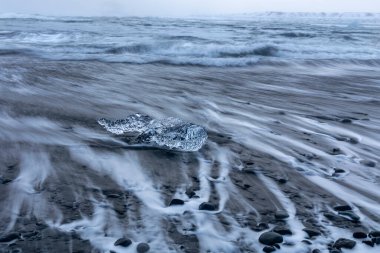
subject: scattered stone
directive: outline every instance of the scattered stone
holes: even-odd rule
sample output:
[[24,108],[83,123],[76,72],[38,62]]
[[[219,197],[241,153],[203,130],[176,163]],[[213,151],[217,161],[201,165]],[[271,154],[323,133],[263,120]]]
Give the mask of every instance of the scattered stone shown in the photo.
[[108,199],[109,198],[121,198],[121,195],[116,193],[110,193],[106,195]]
[[351,220],[355,221],[359,221],[360,219],[360,217],[351,211],[342,211],[337,213],[340,215],[345,216],[346,216],[350,218]]
[[252,186],[248,184],[247,184],[245,184],[243,185],[244,189],[248,189]]
[[281,179],[278,179],[278,181],[280,184],[284,184],[287,183],[287,180],[283,178],[279,178]]
[[329,252],[332,253],[342,253],[341,250],[335,249],[333,249]]
[[7,178],[0,178],[0,182],[3,184],[7,184],[11,182],[12,182],[12,180]]
[[48,227],[49,226],[42,221],[38,220],[37,222],[36,220],[36,226],[37,226],[39,230],[41,230]]
[[169,205],[169,206],[178,205],[184,205],[184,201],[180,199],[172,199]]
[[289,218],[289,214],[288,216],[287,212],[283,211],[279,210],[281,211],[276,211],[275,216],[276,219],[281,220]]
[[278,244],[274,244],[273,246],[278,249],[280,249],[282,247]]
[[312,253],[320,253],[322,252],[318,249],[314,249],[313,248]]
[[343,222],[347,220],[347,219],[341,216],[335,214],[333,213],[327,212],[323,214],[326,218],[332,221],[337,222]]
[[349,139],[349,143],[354,144],[358,144],[359,142],[359,140],[358,139],[354,137],[350,137]]
[[362,239],[367,238],[367,234],[365,232],[361,231],[355,231],[353,234],[353,238],[360,239]]
[[365,166],[370,167],[375,167],[376,165],[377,164],[373,161],[369,160],[361,160],[360,163]]
[[257,231],[262,231],[268,229],[269,229],[269,225],[266,223],[260,223],[254,227],[254,230]]
[[136,246],[138,247],[136,248],[138,253],[145,253],[149,251],[150,250],[150,246],[146,243],[140,243]]
[[282,243],[283,241],[283,237],[279,234],[275,232],[266,232],[262,234],[261,234],[259,238],[259,242],[266,245],[272,246],[277,243]]
[[374,247],[374,243],[370,240],[364,240],[361,242],[371,247]]
[[185,192],[188,197],[191,198],[197,195],[196,194],[192,189],[187,189],[186,192]]
[[338,239],[334,244],[333,247],[339,249],[343,248],[348,249],[353,249],[355,247],[356,243],[355,241],[349,239],[343,238]]
[[334,168],[334,173],[339,174],[347,172],[346,171],[342,169],[338,168]]
[[346,119],[342,119],[341,122],[341,123],[348,124],[352,123],[352,120],[350,119],[344,118]]
[[374,237],[376,238],[372,238],[371,240],[374,244],[379,245],[380,245],[380,237]]
[[118,246],[127,247],[131,245],[132,243],[132,241],[128,238],[124,238],[126,237],[122,238],[121,238],[115,241],[114,246]]
[[288,227],[284,226],[276,226],[273,230],[273,232],[275,232],[281,235],[292,235],[292,232]]
[[303,240],[302,241],[302,242],[308,245],[311,245],[313,243],[310,241],[305,239]]
[[272,246],[265,246],[263,249],[264,252],[266,253],[270,253],[276,251],[276,248]]
[[316,236],[320,236],[321,234],[321,232],[315,229],[309,228],[304,228],[303,231],[307,233],[310,238]]
[[353,209],[348,205],[340,205],[342,206],[338,206],[334,207],[334,210],[337,211],[350,211]]
[[372,231],[369,233],[369,237],[380,237],[380,231]]
[[11,233],[2,237],[0,237],[0,242],[10,242],[12,241],[20,238],[20,234],[18,233]]
[[337,155],[344,154],[342,150],[339,148],[333,148],[329,153],[332,155]]
[[22,233],[22,237],[25,238],[30,238],[35,236],[39,234],[39,232],[37,231],[32,231],[30,232]]
[[215,204],[214,206],[213,204],[208,202],[205,202],[201,204],[200,203],[199,210],[214,211],[216,210]]

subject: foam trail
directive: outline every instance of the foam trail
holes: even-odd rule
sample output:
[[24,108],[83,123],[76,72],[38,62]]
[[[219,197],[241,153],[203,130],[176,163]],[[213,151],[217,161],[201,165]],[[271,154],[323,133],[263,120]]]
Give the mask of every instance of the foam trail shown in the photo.
[[298,219],[296,215],[296,209],[291,200],[287,197],[284,194],[277,186],[273,181],[261,174],[257,174],[259,178],[276,197],[281,204],[282,208],[284,208],[290,217],[287,221],[291,230],[294,234],[288,238],[288,237],[284,240],[291,242],[296,243],[296,246],[291,248],[291,250],[300,251],[304,250],[304,246],[298,242],[303,240],[305,234],[302,230],[304,227],[302,223]]
[[60,221],[62,218],[62,214],[56,207],[49,204],[48,203],[43,192],[44,188],[44,183],[48,176],[53,176],[54,174],[50,160],[47,154],[41,151],[30,151],[22,154],[20,161],[20,171],[18,176],[9,186],[9,196],[7,201],[7,205],[2,212],[1,217],[9,217],[10,221],[5,231],[8,232],[13,229],[17,219],[21,214],[25,216],[34,216],[44,220]]
[[[377,202],[362,195],[350,189],[332,181],[319,177],[313,176],[308,178],[309,180],[330,192],[336,196],[336,197],[340,198],[349,203],[364,208],[375,215],[380,215],[380,207]],[[354,198],[351,196],[357,196]]]

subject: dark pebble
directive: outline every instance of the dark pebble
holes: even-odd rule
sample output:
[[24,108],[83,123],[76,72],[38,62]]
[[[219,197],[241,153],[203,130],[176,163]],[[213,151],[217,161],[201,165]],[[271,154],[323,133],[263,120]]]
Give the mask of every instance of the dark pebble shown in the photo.
[[330,250],[330,253],[342,253],[341,250],[337,249],[334,249]]
[[349,143],[354,144],[358,144],[359,142],[360,141],[356,138],[353,137],[349,138]]
[[290,216],[286,213],[288,212],[282,211],[276,211],[275,216],[276,219],[281,220],[286,219]]
[[13,181],[11,179],[3,178],[5,179],[0,179],[2,184],[7,184]]
[[169,206],[176,205],[184,205],[184,201],[180,199],[172,199],[169,205]]
[[292,235],[292,232],[288,227],[284,226],[276,226],[273,230],[273,232],[275,232],[281,235]]
[[303,231],[307,233],[309,237],[320,236],[321,234],[321,232],[315,229],[309,228],[304,228]]
[[338,206],[334,207],[334,210],[337,211],[349,211],[353,209],[349,206],[347,205],[340,205],[342,206]]
[[338,155],[343,154],[343,153],[340,148],[333,148],[330,152],[331,155]]
[[196,194],[192,189],[187,189],[185,193],[186,193],[186,195],[190,198],[194,197]]
[[372,238],[371,240],[374,244],[379,245],[380,245],[380,237],[374,237],[376,238]]
[[380,231],[372,231],[369,233],[369,237],[380,237]]
[[347,119],[343,119],[342,118],[341,123],[349,124],[352,123],[352,120],[350,119],[345,118]]
[[338,222],[342,222],[346,220],[347,219],[343,217],[335,214],[333,213],[324,213],[323,215],[328,219],[332,221]]
[[346,216],[348,217],[352,220],[355,221],[359,221],[360,219],[360,217],[351,211],[342,211],[337,213],[340,215]]
[[374,243],[370,240],[364,240],[361,242],[371,247],[374,247]]
[[361,160],[360,162],[361,164],[366,166],[369,167],[375,167],[376,165],[377,164],[373,161],[369,160]]
[[334,173],[340,174],[341,173],[345,173],[345,170],[338,168],[334,168]]
[[128,238],[122,238],[118,239],[117,241],[115,241],[114,245],[117,246],[127,247],[131,245],[132,243],[132,241]]
[[278,249],[280,249],[282,247],[278,244],[274,244],[273,246]]
[[205,202],[201,204],[200,203],[199,210],[214,211],[216,210],[215,204],[214,206],[213,204],[208,202]]
[[272,246],[265,246],[263,249],[264,252],[267,253],[273,252],[276,251],[276,248]]
[[314,249],[313,248],[312,253],[320,253],[322,252],[318,249]]
[[269,225],[266,223],[260,223],[253,228],[255,231],[261,231],[265,230],[269,228]]
[[365,232],[361,231],[356,231],[353,233],[353,237],[357,239],[362,239],[367,238],[367,234]]
[[17,233],[11,233],[2,237],[0,237],[0,242],[10,242],[12,241],[20,238],[20,235]]
[[281,179],[278,179],[278,181],[280,184],[284,184],[287,183],[287,180],[283,178],[279,178]]
[[138,253],[144,253],[149,251],[150,250],[150,246],[146,243],[140,243],[136,246],[138,247],[136,248]]
[[302,240],[302,242],[308,245],[311,245],[313,243],[311,241],[307,240]]
[[121,198],[121,195],[116,193],[110,193],[106,195],[108,199],[109,198]]
[[355,241],[349,239],[343,238],[338,239],[334,244],[333,247],[339,249],[343,248],[347,249],[351,249],[355,247],[356,243]]
[[39,232],[37,231],[32,231],[30,232],[22,233],[22,237],[25,238],[30,238],[35,236],[39,234]]
[[271,246],[278,243],[282,243],[283,241],[283,237],[279,234],[275,232],[266,232],[262,234],[261,234],[259,238],[259,242],[263,244]]

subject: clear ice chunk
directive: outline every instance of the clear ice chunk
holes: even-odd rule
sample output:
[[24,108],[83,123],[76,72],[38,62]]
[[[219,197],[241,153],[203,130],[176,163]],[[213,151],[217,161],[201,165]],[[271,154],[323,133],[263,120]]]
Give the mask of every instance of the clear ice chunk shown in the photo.
[[137,136],[134,140],[135,143],[152,145],[152,146],[184,151],[198,151],[203,146],[207,139],[207,131],[201,126],[186,122],[179,119],[170,117],[162,120],[154,119],[149,116],[138,114],[133,114],[124,119],[114,121],[103,119],[98,120],[98,123],[108,131],[114,134],[119,135],[127,136],[135,133]]

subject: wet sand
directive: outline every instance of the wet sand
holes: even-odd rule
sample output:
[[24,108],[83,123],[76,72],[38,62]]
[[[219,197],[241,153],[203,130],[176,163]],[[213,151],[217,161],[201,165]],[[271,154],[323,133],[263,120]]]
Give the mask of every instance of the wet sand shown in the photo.
[[[273,230],[283,234],[283,240],[276,252],[311,252],[315,249],[325,252],[333,252],[333,244],[341,237],[357,242],[352,251],[343,248],[343,252],[378,252],[379,245],[372,247],[362,243],[363,239],[353,239],[353,232],[360,230],[367,234],[380,229],[379,159],[380,143],[380,114],[378,110],[380,103],[379,67],[342,65],[326,68],[295,65],[279,66],[257,66],[227,69],[184,66],[110,64],[95,62],[55,62],[15,57],[1,65],[4,71],[22,73],[21,78],[10,78],[1,84],[0,153],[0,252],[136,252],[138,243],[149,243],[150,252],[263,252],[264,245],[258,241],[263,233]],[[182,152],[149,148],[126,147],[122,139],[107,132],[97,124],[97,119],[104,117],[120,119],[137,112],[158,118],[175,117],[204,126],[209,136],[205,146],[197,152]],[[132,244],[127,247],[113,245],[117,239],[124,237],[131,239]],[[215,210],[199,210],[199,206],[208,201]],[[182,205],[169,205],[173,199],[184,200]],[[316,234],[310,237],[304,228],[311,228]]]

